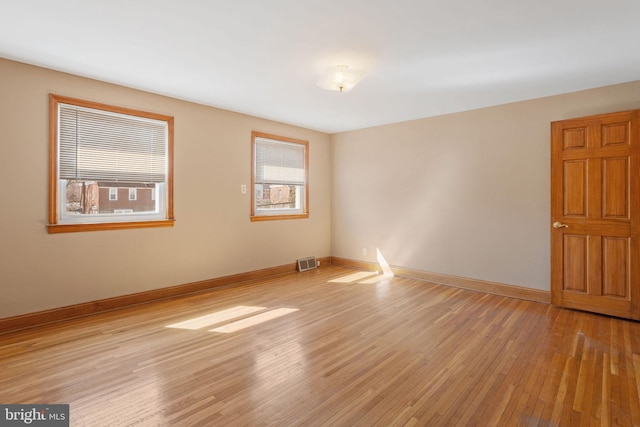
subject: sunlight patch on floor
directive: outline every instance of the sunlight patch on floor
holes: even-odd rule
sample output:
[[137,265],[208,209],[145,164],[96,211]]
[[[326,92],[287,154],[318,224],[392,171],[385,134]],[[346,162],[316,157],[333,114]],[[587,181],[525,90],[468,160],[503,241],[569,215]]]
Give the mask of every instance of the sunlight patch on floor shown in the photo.
[[279,317],[298,311],[300,309],[292,308],[280,308],[261,313],[254,316],[233,322],[214,329],[211,329],[210,332],[228,333],[232,333],[255,325],[260,324]]
[[265,307],[247,306],[235,306],[235,307],[186,320],[186,321],[181,322],[165,326],[168,328],[195,330],[199,329],[219,323],[225,322],[231,320],[251,314],[256,312],[265,310]]
[[376,275],[370,278],[368,278],[364,280],[358,281],[359,284],[376,284],[385,279],[385,276],[384,276],[380,274],[376,274]]
[[379,274],[376,272],[357,272],[352,274],[346,275],[335,279],[329,280],[329,283],[346,283],[357,282],[369,277],[373,276],[377,276]]
[[356,282],[362,284],[375,284],[380,282],[380,281],[394,277],[394,274],[390,266],[382,254],[379,248],[376,248],[376,258],[379,266],[382,271],[382,275],[378,272],[364,271],[354,273],[330,280],[329,283],[351,283]]

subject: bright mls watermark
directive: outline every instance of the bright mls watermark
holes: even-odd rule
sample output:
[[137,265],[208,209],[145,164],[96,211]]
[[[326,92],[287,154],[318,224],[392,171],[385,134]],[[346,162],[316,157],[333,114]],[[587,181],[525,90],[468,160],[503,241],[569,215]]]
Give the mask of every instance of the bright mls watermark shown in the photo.
[[44,404],[0,404],[0,427],[19,426],[56,427],[69,427],[69,404],[52,404],[48,405]]

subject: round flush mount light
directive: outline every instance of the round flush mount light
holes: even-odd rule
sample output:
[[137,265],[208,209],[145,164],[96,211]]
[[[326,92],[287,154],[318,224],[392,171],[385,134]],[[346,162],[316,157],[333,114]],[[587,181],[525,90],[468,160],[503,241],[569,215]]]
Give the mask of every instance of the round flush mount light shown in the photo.
[[345,65],[336,65],[328,68],[325,73],[317,83],[318,86],[324,89],[329,90],[343,92],[348,92],[361,80],[366,71],[362,70],[352,69]]

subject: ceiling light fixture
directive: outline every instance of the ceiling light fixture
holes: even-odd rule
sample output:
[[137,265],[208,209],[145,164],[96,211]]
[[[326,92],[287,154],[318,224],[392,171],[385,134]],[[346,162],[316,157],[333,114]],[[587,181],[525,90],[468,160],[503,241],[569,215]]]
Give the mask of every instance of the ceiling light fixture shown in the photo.
[[365,71],[352,69],[345,65],[339,65],[337,66],[329,67],[324,75],[317,83],[318,86],[324,89],[342,92],[348,92],[361,80],[365,73]]

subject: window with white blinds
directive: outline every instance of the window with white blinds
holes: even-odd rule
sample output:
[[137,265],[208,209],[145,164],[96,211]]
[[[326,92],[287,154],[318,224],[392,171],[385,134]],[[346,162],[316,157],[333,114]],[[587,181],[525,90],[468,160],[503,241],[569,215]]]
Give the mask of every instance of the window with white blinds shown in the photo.
[[167,122],[60,103],[59,108],[59,177],[65,179],[122,182],[149,182],[160,183],[166,181],[167,167]]
[[308,217],[308,142],[300,140],[255,132],[252,132],[253,166],[252,220],[294,218]]
[[256,138],[256,143],[255,147],[256,155],[256,183],[265,184],[298,185],[304,185],[305,181],[305,146],[300,144],[280,142],[264,138]]
[[[167,226],[173,224],[173,185],[172,181],[173,117],[110,106],[50,94],[51,123],[50,148],[51,154],[49,232],[56,232],[141,227]],[[118,189],[128,191],[129,197],[117,197]]]

